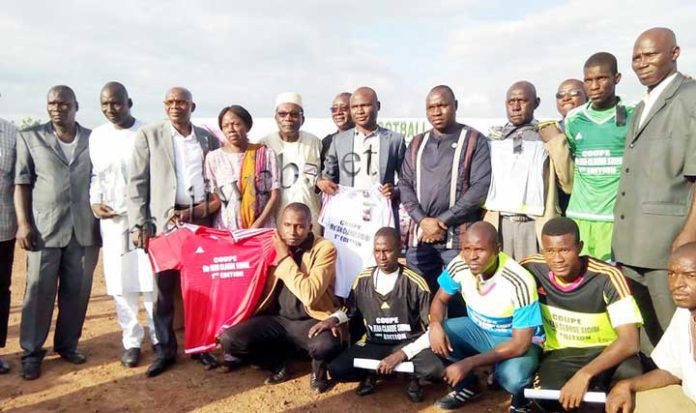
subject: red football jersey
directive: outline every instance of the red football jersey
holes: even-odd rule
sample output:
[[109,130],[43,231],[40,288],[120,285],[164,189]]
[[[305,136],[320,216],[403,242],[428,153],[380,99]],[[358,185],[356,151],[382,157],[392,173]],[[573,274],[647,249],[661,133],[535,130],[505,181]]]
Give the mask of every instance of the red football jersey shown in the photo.
[[185,225],[171,232],[150,240],[148,250],[154,273],[172,269],[180,270],[185,322],[185,352],[189,354],[209,351],[215,348],[217,337],[228,328],[250,317],[255,310],[264,287],[268,267],[274,262],[276,255],[272,240],[275,229],[256,229],[229,231],[191,225]]

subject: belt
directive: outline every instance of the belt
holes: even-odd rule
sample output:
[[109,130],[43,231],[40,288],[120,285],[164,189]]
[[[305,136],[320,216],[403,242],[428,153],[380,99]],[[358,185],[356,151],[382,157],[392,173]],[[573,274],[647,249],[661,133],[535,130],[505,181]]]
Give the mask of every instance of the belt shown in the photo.
[[527,222],[534,221],[534,219],[526,215],[522,215],[521,214],[517,215],[502,215],[503,218],[509,220],[513,222]]

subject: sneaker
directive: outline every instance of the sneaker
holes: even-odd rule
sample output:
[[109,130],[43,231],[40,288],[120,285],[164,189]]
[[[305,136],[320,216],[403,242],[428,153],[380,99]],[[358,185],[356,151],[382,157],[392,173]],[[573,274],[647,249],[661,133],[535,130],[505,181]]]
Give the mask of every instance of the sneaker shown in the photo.
[[464,404],[481,396],[479,389],[472,386],[471,388],[466,388],[456,391],[452,391],[435,402],[435,405],[440,408],[446,410],[453,410],[462,407]]
[[531,413],[534,411],[533,408],[533,404],[532,402],[528,402],[528,403],[522,406],[517,407],[511,405],[509,408],[509,413]]

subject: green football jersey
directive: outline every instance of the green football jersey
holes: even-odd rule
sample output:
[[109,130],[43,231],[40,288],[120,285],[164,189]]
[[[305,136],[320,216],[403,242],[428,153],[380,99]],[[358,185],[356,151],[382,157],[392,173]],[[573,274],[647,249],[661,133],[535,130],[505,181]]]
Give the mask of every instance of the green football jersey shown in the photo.
[[[590,102],[571,111],[566,117],[565,127],[571,153],[575,161],[573,186],[569,203],[566,213],[568,217],[593,221],[614,222],[613,211],[619,183],[627,129],[634,107],[625,106],[619,101],[614,107],[600,111],[592,109]],[[626,116],[622,125],[617,125],[616,109],[620,105],[625,107]]]

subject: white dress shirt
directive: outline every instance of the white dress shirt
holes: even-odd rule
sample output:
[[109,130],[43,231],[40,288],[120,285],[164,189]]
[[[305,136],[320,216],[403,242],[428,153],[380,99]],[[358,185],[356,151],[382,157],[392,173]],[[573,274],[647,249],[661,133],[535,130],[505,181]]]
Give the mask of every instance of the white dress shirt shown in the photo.
[[649,92],[647,92],[643,99],[644,105],[640,118],[639,127],[641,127],[646,119],[652,108],[660,96],[673,80],[676,78],[677,72],[674,73],[666,78],[656,86]]
[[196,137],[192,126],[191,133],[187,136],[182,136],[172,125],[171,127],[174,153],[175,157],[175,168],[177,184],[175,202],[176,204],[187,205],[191,204],[191,193],[194,197],[193,202],[198,203],[204,200],[205,194],[205,187],[203,175],[203,166],[204,156],[203,151]]

